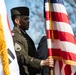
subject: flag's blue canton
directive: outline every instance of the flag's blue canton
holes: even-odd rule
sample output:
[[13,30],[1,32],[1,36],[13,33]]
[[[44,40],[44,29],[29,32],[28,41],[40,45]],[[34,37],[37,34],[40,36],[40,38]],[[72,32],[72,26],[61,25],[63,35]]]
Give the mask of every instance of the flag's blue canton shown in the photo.
[[48,0],[44,0],[44,3],[48,2]]
[[63,0],[50,0],[51,3],[58,3],[63,4]]
[[[51,3],[59,3],[64,4],[63,1],[64,0],[50,0]],[[50,1],[48,0],[44,0],[45,3]]]

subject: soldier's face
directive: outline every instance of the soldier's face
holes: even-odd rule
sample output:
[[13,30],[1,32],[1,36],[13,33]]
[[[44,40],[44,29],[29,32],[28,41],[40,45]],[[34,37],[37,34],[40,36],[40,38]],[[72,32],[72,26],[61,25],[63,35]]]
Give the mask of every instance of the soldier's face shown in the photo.
[[20,27],[24,30],[28,30],[29,26],[29,17],[27,16],[20,16],[20,25],[21,23]]

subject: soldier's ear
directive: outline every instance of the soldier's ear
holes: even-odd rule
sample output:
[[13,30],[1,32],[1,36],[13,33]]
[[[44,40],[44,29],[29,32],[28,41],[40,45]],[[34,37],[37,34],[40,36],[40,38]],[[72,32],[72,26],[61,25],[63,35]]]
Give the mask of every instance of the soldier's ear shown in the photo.
[[15,18],[15,23],[20,26],[20,20],[17,18]]
[[15,18],[15,23],[18,24],[19,23],[19,19],[17,18]]

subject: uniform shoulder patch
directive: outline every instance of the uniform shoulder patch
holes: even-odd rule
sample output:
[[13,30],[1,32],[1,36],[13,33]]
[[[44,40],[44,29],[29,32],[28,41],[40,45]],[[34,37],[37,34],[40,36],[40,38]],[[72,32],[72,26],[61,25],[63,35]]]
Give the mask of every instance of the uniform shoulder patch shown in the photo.
[[15,51],[20,51],[21,50],[21,46],[17,43],[15,43]]

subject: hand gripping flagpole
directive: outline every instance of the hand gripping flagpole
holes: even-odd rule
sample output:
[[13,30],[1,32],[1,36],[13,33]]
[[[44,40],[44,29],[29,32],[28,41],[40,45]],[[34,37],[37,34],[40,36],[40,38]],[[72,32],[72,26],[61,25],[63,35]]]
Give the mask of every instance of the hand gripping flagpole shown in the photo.
[[[45,8],[45,13],[46,25],[46,32],[47,40],[48,52],[48,57],[51,58],[52,58],[52,52],[51,45],[52,47],[51,43],[55,41],[54,40],[53,29],[52,22],[51,11],[50,0],[44,0],[44,6],[45,4],[44,10]],[[49,68],[49,75],[54,75],[54,68]]]

